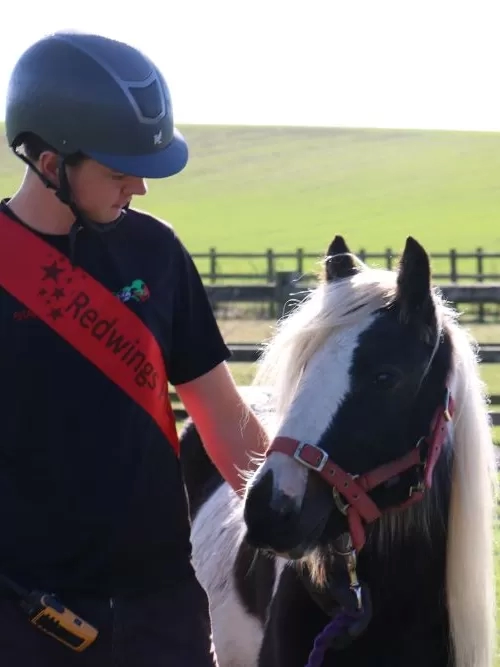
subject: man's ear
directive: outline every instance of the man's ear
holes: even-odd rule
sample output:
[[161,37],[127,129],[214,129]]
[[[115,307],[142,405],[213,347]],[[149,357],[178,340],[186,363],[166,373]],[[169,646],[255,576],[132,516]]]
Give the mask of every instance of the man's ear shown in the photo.
[[42,174],[44,176],[55,186],[59,185],[59,158],[57,154],[51,151],[45,151],[40,154],[36,166]]

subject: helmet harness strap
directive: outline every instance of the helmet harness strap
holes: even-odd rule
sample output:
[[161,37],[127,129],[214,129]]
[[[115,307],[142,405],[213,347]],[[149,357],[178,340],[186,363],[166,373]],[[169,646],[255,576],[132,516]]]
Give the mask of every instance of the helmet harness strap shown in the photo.
[[66,157],[58,154],[58,169],[59,183],[57,186],[45,176],[27,157],[17,150],[18,146],[14,145],[13,150],[14,154],[19,158],[39,177],[46,187],[54,190],[56,195],[61,202],[69,207],[75,216],[75,220],[70,229],[69,235],[70,247],[70,256],[72,263],[74,260],[76,237],[77,233],[84,227],[100,233],[111,231],[117,227],[127,213],[126,207],[124,208],[118,218],[109,223],[99,223],[92,220],[79,209],[73,200],[67,173]]

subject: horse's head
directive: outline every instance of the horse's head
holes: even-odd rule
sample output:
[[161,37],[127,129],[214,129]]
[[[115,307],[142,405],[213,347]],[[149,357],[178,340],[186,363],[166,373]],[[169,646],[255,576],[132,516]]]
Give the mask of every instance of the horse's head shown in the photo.
[[[408,238],[397,272],[370,269],[350,253],[342,237],[336,237],[328,249],[322,283],[281,325],[263,358],[263,368],[273,384],[277,403],[278,428],[267,455],[248,485],[244,513],[250,544],[298,559],[349,531],[358,549],[363,545],[366,525],[376,522],[383,512],[419,499],[429,482],[447,430],[445,397],[451,362],[451,343],[442,322],[439,298],[432,292],[429,259],[425,250],[412,238]],[[434,438],[426,438],[435,426]]]

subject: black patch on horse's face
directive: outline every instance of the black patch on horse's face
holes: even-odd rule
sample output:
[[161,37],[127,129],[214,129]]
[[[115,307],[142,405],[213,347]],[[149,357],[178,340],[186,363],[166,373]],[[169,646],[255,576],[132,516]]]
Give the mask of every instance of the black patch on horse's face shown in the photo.
[[[318,444],[341,468],[352,474],[362,474],[401,457],[417,445],[420,439],[428,434],[436,408],[444,398],[444,390],[451,359],[451,344],[447,334],[443,335],[428,375],[424,376],[433,352],[433,345],[422,340],[417,329],[401,323],[401,309],[397,303],[379,314],[373,325],[362,334],[351,365],[351,389]],[[310,472],[300,520],[295,521],[294,538],[298,544],[295,552],[288,544],[290,556],[299,557],[314,548],[331,543],[348,529],[346,518],[332,503],[331,489],[314,472]],[[408,498],[410,486],[416,483],[415,470],[411,470],[376,488],[369,495],[381,509],[400,504]],[[328,519],[321,534],[312,529],[318,517],[324,518],[329,509]],[[319,493],[318,483],[328,489],[329,493]],[[297,531],[298,526],[306,532]]]
[[[318,444],[342,468],[352,474],[362,474],[401,457],[417,445],[420,439],[428,434],[435,411],[442,400],[451,363],[452,347],[446,331],[439,335],[434,302],[431,293],[431,280],[428,256],[423,248],[411,236],[407,241],[399,267],[397,295],[393,303],[379,312],[373,324],[361,334],[352,361],[350,372],[351,386],[329,427]],[[414,469],[373,490],[370,495],[381,509],[402,503],[408,498],[409,488],[416,478]],[[347,521],[342,513],[336,510],[331,512],[328,524],[319,540],[309,540],[308,549],[332,541],[347,529]],[[321,516],[325,508],[317,504],[316,511]]]
[[[452,355],[451,343],[447,334],[439,331],[431,285],[429,260],[426,252],[417,242],[409,237],[401,260],[397,278],[397,292],[393,302],[378,312],[373,323],[360,335],[350,366],[350,388],[325,431],[317,445],[326,451],[334,462],[351,474],[362,474],[401,457],[415,447],[421,438],[428,435],[434,414],[443,399]],[[275,491],[271,471],[248,494],[245,516],[251,540],[256,545],[288,553],[291,557],[298,558],[315,548],[332,542],[348,529],[346,517],[333,503],[331,488],[313,471],[309,471],[306,491],[299,508],[285,496]],[[410,487],[417,481],[414,469],[373,490],[370,495],[381,509],[402,503],[408,498]],[[338,272],[331,271],[330,280],[342,279]]]
[[[339,466],[353,474],[361,474],[402,456],[418,443],[419,439],[428,434],[435,410],[443,399],[448,370],[451,362],[451,344],[447,334],[443,335],[429,372],[425,374],[433,353],[435,338],[427,343],[421,339],[417,328],[400,324],[401,308],[396,304],[379,314],[374,324],[361,335],[358,347],[353,357],[351,372],[351,389],[339,409],[332,424],[324,434],[319,444]],[[401,485],[395,479],[393,484],[373,492],[372,496],[381,507],[403,501],[402,493],[407,495],[408,486],[401,477]]]
[[307,488],[299,513],[294,500],[275,487],[273,471],[269,470],[250,489],[245,502],[244,515],[247,530],[246,539],[252,547],[287,555],[292,558],[300,558],[311,543],[316,543],[323,536],[331,511],[331,491],[319,477],[308,475]]

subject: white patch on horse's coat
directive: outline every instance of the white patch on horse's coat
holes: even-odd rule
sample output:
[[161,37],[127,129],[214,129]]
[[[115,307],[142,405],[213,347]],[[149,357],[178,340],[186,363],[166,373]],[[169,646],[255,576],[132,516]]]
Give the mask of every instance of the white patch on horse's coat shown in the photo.
[[[307,365],[299,382],[296,393],[284,419],[280,425],[276,435],[288,437],[310,444],[317,444],[334,418],[344,398],[350,390],[350,369],[354,352],[358,344],[359,336],[374,322],[374,317],[369,317],[363,322],[328,338],[323,346]],[[293,460],[288,456],[277,452],[269,455],[252,480],[252,485],[258,482],[269,470],[273,471],[273,487],[294,500],[300,508],[306,487],[308,470],[301,464]]]
[[201,508],[192,525],[193,564],[198,578],[207,593],[209,599],[213,633],[213,639],[219,667],[256,667],[260,647],[263,637],[263,630],[258,619],[248,614],[242,605],[234,586],[233,577],[234,564],[238,549],[245,532],[245,527],[242,516],[243,504],[228,484],[223,484]]

